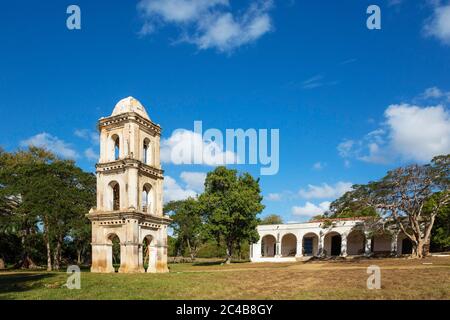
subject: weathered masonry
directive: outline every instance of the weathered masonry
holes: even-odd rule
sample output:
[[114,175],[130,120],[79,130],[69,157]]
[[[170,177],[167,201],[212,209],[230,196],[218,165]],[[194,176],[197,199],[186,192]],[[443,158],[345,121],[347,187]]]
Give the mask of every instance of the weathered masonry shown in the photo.
[[128,97],[118,102],[111,116],[99,119],[98,128],[100,132],[100,159],[96,166],[97,186],[97,207],[91,209],[87,216],[92,224],[92,272],[114,272],[113,261],[113,241],[120,242],[120,266],[118,271],[123,273],[140,272],[167,272],[167,227],[171,219],[163,214],[162,195],[163,172],[160,163],[160,139],[161,127],[151,121],[145,109],[140,102],[132,97]]

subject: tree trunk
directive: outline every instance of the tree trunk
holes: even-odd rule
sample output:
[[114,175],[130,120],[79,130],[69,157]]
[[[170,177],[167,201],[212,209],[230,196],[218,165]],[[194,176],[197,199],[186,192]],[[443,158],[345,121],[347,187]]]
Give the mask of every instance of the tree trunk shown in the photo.
[[77,264],[80,265],[81,265],[81,254],[82,250],[81,249],[77,249]]
[[193,248],[191,246],[189,239],[186,240],[191,259],[193,262],[195,259],[195,252]]
[[60,254],[61,248],[61,244],[58,239],[57,243],[56,248],[54,252],[54,268],[55,270],[59,270],[60,268],[60,259],[61,255]]
[[5,263],[3,259],[4,258],[0,258],[0,270],[5,269]]
[[46,240],[47,257],[47,271],[51,271],[52,269],[51,253],[50,242],[47,235]]
[[226,259],[225,264],[229,264],[231,263],[232,251],[232,247],[233,246],[229,245],[228,244],[226,252],[227,256]]

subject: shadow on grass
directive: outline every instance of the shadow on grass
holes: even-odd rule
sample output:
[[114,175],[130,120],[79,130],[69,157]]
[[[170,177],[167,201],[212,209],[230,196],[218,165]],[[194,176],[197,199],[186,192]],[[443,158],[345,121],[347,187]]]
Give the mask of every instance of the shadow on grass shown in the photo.
[[9,273],[0,274],[0,294],[3,293],[24,292],[25,291],[32,290],[34,285],[38,283],[42,280],[48,278],[56,276],[50,273],[42,273],[38,274],[34,273],[18,272],[20,273],[8,274]]
[[[221,260],[214,261],[200,262],[195,262],[191,265],[196,266],[211,266],[222,265],[226,265],[225,261],[227,260],[223,259]],[[247,263],[250,261],[246,260],[232,260],[231,263],[231,265],[236,264]]]

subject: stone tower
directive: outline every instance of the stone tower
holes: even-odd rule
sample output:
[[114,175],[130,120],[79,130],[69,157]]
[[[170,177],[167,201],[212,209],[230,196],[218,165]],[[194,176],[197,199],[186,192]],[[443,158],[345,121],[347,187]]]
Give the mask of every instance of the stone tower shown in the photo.
[[[92,272],[114,272],[112,256],[113,240],[120,243],[120,263],[119,272],[127,273],[136,272],[167,272],[167,227],[171,220],[163,214],[162,196],[163,184],[163,173],[160,163],[160,126],[151,121],[145,109],[139,101],[132,97],[129,97],[117,102],[111,116],[99,119],[98,126],[100,133],[100,159],[96,166],[97,186],[97,207],[90,210],[87,216],[92,224]],[[144,262],[148,269],[144,270]]]

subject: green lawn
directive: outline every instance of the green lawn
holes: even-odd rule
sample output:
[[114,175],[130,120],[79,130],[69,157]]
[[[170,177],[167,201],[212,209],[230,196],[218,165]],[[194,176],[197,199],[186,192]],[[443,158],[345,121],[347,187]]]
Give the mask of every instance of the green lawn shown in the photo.
[[[450,299],[450,257],[434,257],[421,260],[395,259],[376,259],[353,261],[321,261],[301,263],[262,264],[238,263],[227,266],[211,263],[187,264],[170,264],[170,274],[93,274],[89,272],[81,272],[81,290],[70,290],[62,286],[66,283],[67,274],[63,272],[42,272],[12,271],[0,272],[0,299]],[[377,265],[381,267],[382,290],[367,290],[366,285],[367,277],[366,268],[370,265]]]

